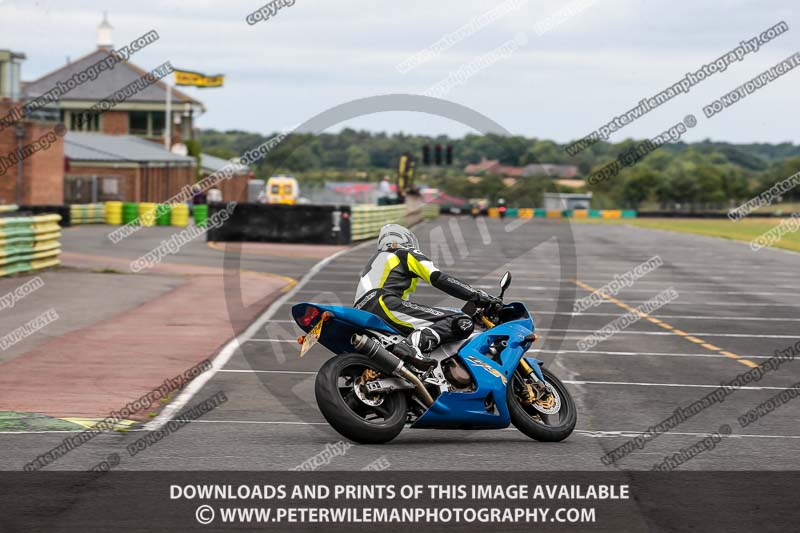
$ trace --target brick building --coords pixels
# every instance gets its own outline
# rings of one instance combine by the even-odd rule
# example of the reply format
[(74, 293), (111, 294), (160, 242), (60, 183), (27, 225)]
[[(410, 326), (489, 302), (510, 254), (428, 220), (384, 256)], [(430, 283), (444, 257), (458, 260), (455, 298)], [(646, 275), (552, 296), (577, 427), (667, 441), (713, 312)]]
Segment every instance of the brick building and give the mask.
[[(63, 133), (55, 121), (41, 120), (33, 116), (30, 120), (22, 120), (11, 123), (0, 124), (0, 204), (61, 204), (63, 200), (63, 176), (64, 158), (63, 137), (54, 133)], [(25, 57), (23, 54), (0, 49), (0, 117), (5, 117), (19, 107), (21, 93), (19, 80), (20, 66)], [(50, 139), (54, 142), (47, 141), (47, 148), (32, 151), (42, 138)], [(28, 155), (19, 157), (17, 152)]]
[[(161, 80), (139, 87), (105, 112), (92, 111), (92, 106), (138, 80), (148, 72), (129, 61), (117, 60), (115, 66), (87, 79), (87, 69), (112, 56), (111, 27), (105, 18), (98, 28), (96, 50), (32, 82), (21, 82), (21, 67), (25, 54), (0, 49), (0, 204), (45, 204), (80, 203), (113, 199), (128, 201), (165, 201), (196, 180), (196, 160), (164, 148), (167, 127), (171, 127), (171, 146), (193, 138), (194, 119), (206, 110), (202, 103), (175, 89), (171, 89), (171, 116), (167, 118), (167, 86)], [(70, 87), (58, 99), (34, 110), (28, 107), (23, 115), (19, 110), (57, 87)], [(46, 135), (49, 142), (39, 143)]]
[[(96, 78), (78, 84), (61, 97), (58, 103), (58, 118), (66, 127), (68, 131), (77, 131), (103, 133), (111, 135), (133, 135), (163, 144), (167, 125), (172, 124), (172, 144), (193, 138), (194, 117), (205, 111), (203, 104), (173, 87), (172, 94), (171, 120), (166, 116), (167, 86), (160, 80), (135, 93), (125, 96), (124, 101), (115, 104), (113, 109), (103, 112), (89, 110), (98, 102), (134, 82), (148, 72), (129, 61), (123, 61), (112, 68), (99, 73)], [(98, 28), (97, 49), (72, 62), (33, 81), (23, 83), (22, 89), (26, 99), (32, 101), (58, 86), (62, 87), (88, 68), (108, 58), (111, 54), (110, 26), (105, 18)]]
[(196, 162), (193, 157), (179, 155), (165, 150), (161, 146), (138, 137), (129, 135), (115, 136), (97, 133), (77, 132), (66, 132), (64, 140), (64, 154), (66, 158), (64, 183), (65, 199), (66, 203), (90, 203), (114, 200), (133, 202), (160, 202), (169, 199), (185, 187), (195, 182)]

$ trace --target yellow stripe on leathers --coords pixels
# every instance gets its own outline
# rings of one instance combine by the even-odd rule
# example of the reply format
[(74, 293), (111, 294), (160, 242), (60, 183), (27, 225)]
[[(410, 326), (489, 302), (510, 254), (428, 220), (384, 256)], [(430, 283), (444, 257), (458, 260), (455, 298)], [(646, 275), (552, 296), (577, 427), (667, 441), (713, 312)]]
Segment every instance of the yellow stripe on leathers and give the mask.
[(378, 300), (381, 307), (389, 319), (396, 323), (407, 327), (413, 329), (415, 329), (413, 325), (407, 322), (397, 319), (391, 312), (385, 304), (383, 300), (383, 296), (380, 296)]

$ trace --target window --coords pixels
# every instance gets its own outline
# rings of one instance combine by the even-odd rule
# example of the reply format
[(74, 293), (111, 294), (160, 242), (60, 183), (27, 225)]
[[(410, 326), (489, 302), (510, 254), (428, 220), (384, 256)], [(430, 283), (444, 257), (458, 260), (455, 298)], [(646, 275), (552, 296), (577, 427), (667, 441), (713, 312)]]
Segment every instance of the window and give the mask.
[(286, 195), (292, 195), (293, 193), (293, 189), (292, 184), (284, 184), (283, 187), (283, 194)]
[(148, 135), (148, 112), (142, 111), (131, 111), (129, 114), (129, 133), (132, 135), (139, 135), (144, 136)]
[[(100, 112), (76, 111), (62, 111), (62, 121), (68, 124), (69, 131), (100, 131)], [(70, 120), (67, 122), (67, 116)]]
[(164, 135), (165, 125), (165, 112), (151, 112), (152, 120), (152, 130), (151, 135), (153, 136), (160, 137)]
[(278, 184), (273, 184), (271, 187), (271, 194), (278, 195), (276, 194), (280, 194), (280, 185)]

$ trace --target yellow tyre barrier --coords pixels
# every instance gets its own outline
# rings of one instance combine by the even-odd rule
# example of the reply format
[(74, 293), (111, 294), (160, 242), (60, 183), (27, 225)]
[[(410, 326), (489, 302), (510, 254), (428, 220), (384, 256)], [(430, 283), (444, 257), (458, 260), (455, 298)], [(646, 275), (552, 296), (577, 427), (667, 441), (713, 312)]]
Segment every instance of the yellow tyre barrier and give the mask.
[(57, 265), (59, 264), (60, 244), (59, 239), (61, 235), (59, 223), (61, 216), (57, 214), (49, 214), (26, 217), (14, 217), (0, 218), (0, 276), (8, 275)]
[(422, 207), (422, 215), (423, 219), (437, 219), (440, 215), (441, 209), (438, 204), (424, 204)]
[(107, 224), (114, 225), (122, 225), (122, 202), (118, 201), (110, 201), (105, 203), (105, 219)]
[(70, 213), (71, 225), (89, 224), (96, 223), (103, 223), (105, 219), (104, 204), (100, 203), (95, 204), (70, 204)]
[(189, 217), (189, 207), (185, 204), (173, 204), (171, 209), (171, 213), (170, 218), (172, 226), (177, 226), (184, 227), (188, 225)]
[(370, 205), (354, 205), (351, 209), (351, 241), (361, 240), (378, 236), (381, 227), (386, 224), (391, 223), (404, 224), (404, 220), (406, 215), (406, 206), (402, 204), (397, 205), (384, 206)]
[(617, 219), (621, 218), (621, 210), (605, 210), (603, 211), (602, 212), (602, 218), (607, 219)]
[(155, 226), (157, 203), (144, 202), (139, 204), (138, 209), (139, 221), (142, 226)]

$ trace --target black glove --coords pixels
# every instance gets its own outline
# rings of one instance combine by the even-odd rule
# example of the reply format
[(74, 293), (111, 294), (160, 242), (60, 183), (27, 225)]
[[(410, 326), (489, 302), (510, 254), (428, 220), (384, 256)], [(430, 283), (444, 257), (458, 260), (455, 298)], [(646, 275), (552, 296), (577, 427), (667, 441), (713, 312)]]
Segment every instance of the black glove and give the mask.
[(502, 300), (494, 296), (490, 295), (484, 291), (478, 289), (472, 299), (472, 302), (475, 303), (478, 307), (485, 308), (500, 306), (502, 305)]

